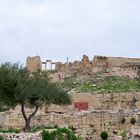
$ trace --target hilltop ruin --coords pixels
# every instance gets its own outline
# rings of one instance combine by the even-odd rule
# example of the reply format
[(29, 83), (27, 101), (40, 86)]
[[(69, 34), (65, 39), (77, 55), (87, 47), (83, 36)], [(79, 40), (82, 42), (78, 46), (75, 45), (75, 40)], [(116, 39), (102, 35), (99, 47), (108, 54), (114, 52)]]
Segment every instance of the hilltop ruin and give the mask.
[[(115, 57), (97, 56), (94, 57), (93, 60), (89, 60), (88, 56), (84, 55), (81, 61), (68, 62), (68, 60), (66, 63), (58, 62), (54, 62), (50, 60), (46, 60), (45, 62), (42, 62), (40, 57), (39, 56), (33, 57), (27, 57), (26, 64), (27, 62), (27, 68), (30, 72), (45, 71), (54, 71), (55, 75), (55, 79), (60, 80), (58, 79), (62, 79), (71, 75), (87, 74), (100, 73), (98, 72), (106, 73), (109, 75), (126, 76), (131, 78), (135, 78), (139, 76), (138, 75), (140, 68), (140, 58), (131, 58)], [(45, 69), (43, 69), (43, 66), (45, 66)]]

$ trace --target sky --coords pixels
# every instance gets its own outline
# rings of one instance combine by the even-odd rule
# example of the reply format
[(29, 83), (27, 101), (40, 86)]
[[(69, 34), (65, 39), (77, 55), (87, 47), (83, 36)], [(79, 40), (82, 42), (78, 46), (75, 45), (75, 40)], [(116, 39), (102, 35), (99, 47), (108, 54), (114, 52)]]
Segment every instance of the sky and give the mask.
[(27, 56), (34, 56), (39, 55), (42, 60), (49, 60), (66, 62), (66, 57), (69, 57), (69, 61), (81, 60), (83, 54), (87, 54), (92, 61), (94, 55), (114, 56), (129, 57), (140, 57), (140, 0), (0, 0), (0, 63), (4, 63), (8, 61), (12, 62), (18, 62), (25, 63)]

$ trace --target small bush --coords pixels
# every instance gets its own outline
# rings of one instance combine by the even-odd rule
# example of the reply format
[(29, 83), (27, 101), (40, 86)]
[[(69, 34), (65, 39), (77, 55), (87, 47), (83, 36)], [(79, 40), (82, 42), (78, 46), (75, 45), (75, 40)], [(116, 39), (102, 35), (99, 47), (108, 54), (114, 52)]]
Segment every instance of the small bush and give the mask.
[(51, 134), (47, 131), (43, 131), (42, 134), (42, 140), (51, 140), (52, 138)]
[(0, 135), (0, 140), (4, 140), (5, 139), (1, 136)]
[(136, 119), (135, 118), (131, 118), (130, 122), (131, 124), (135, 124), (136, 123)]
[(124, 118), (123, 119), (122, 117), (121, 122), (123, 125), (126, 121), (126, 119)]
[(106, 131), (102, 131), (104, 132), (101, 132), (101, 137), (103, 140), (107, 140), (108, 138), (108, 133)]
[(13, 129), (11, 128), (7, 130), (0, 130), (0, 133), (19, 133), (21, 132), (17, 129)]
[(56, 140), (54, 139), (61, 140), (66, 140), (64, 139), (73, 140), (79, 140), (79, 138), (78, 138), (74, 135), (73, 131), (70, 130), (65, 128), (58, 128), (58, 129), (49, 133), (48, 131), (43, 131), (42, 134), (42, 140)]
[(127, 136), (127, 131), (122, 131), (120, 134), (121, 137), (122, 135), (122, 140), (126, 140)]
[(21, 132), (17, 129), (14, 129), (10, 128), (10, 130), (9, 128), (7, 132), (10, 133), (19, 133)]

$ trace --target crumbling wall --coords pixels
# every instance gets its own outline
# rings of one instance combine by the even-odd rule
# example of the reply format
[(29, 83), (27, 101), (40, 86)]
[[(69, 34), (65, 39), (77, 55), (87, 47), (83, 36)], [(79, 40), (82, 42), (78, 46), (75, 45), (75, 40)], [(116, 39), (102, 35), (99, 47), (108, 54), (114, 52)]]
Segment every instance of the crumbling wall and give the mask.
[(119, 67), (124, 65), (125, 64), (129, 63), (134, 64), (132, 63), (136, 64), (134, 63), (140, 63), (140, 59), (134, 58), (130, 58), (116, 57), (107, 57), (108, 64), (108, 68)]
[(95, 56), (92, 62), (92, 73), (102, 72), (106, 72), (108, 67), (108, 64), (107, 57), (101, 56)]
[(28, 70), (32, 73), (34, 72), (38, 72), (42, 70), (42, 65), (41, 58), (39, 56), (31, 57), (28, 56), (26, 60), (26, 66)]
[[(120, 111), (114, 112), (107, 110), (93, 110), (91, 111), (71, 112), (60, 114), (56, 113), (40, 114), (38, 113), (33, 119), (31, 123), (32, 126), (52, 126), (57, 125), (60, 127), (72, 128), (76, 133), (79, 136), (83, 138), (83, 140), (88, 140), (86, 139), (94, 140), (98, 140), (100, 139), (100, 135), (102, 131), (107, 131), (107, 132), (109, 136), (109, 140), (112, 140), (112, 138), (115, 134), (113, 133), (122, 130), (129, 130), (131, 127), (130, 121), (131, 117), (135, 117), (137, 121), (138, 119), (137, 111), (133, 112), (129, 111), (124, 111), (123, 116), (124, 117), (126, 118), (126, 122), (125, 124), (121, 124), (120, 122), (120, 118), (121, 114), (118, 112)], [(4, 114), (5, 115), (4, 122), (1, 128), (6, 128), (4, 129), (11, 128), (16, 128), (22, 129), (24, 126), (24, 120), (21, 114), (19, 112), (18, 114), (10, 112), (6, 112), (4, 113), (0, 113), (0, 121)]]
[(90, 74), (100, 72), (110, 73), (108, 74), (112, 75), (123, 76), (127, 76), (131, 78), (139, 77), (138, 76), (138, 72), (140, 64), (140, 59), (132, 58), (113, 57), (97, 56), (94, 57), (93, 61), (90, 61), (88, 57), (89, 56), (83, 55), (83, 57), (82, 61), (76, 61), (72, 63), (73, 62), (67, 63), (69, 64), (65, 63), (66, 64), (59, 63), (57, 67), (57, 71), (60, 72), (71, 73), (71, 74), (75, 73), (80, 74)]
[[(92, 74), (100, 72), (106, 73), (110, 74), (110, 76), (114, 75), (121, 76), (127, 76), (131, 78), (135, 78), (138, 77), (138, 72), (140, 68), (140, 59), (132, 58), (113, 57), (99, 56), (95, 56), (93, 60), (89, 60), (88, 56), (84, 55), (81, 61), (68, 62), (64, 63), (58, 62), (53, 62), (54, 65), (55, 63), (55, 73), (53, 77), (53, 75), (51, 75), (52, 79), (54, 77), (55, 81), (59, 80), (64, 79), (69, 76), (87, 74)], [(27, 60), (27, 67), (30, 72), (34, 72), (41, 71), (42, 69), (42, 63), (45, 63), (45, 67), (46, 66), (46, 62), (41, 62), (41, 60), (39, 56), (35, 56), (37, 57), (28, 57)], [(49, 60), (50, 62), (52, 61), (50, 60)]]
[(128, 66), (130, 65), (127, 66), (115, 67), (107, 70), (107, 71), (112, 77), (114, 75), (122, 77), (122, 76), (132, 78), (133, 79), (134, 78), (138, 78), (139, 77), (138, 74), (139, 70), (139, 66)]
[[(89, 103), (89, 110), (85, 111), (79, 111), (72, 109), (73, 105), (68, 107), (66, 106), (62, 106), (58, 108), (53, 108), (54, 106), (50, 107), (47, 111), (47, 114), (45, 108), (43, 108), (37, 112), (35, 116), (32, 121), (32, 126), (53, 126), (57, 124), (60, 127), (70, 127), (74, 129), (77, 135), (78, 135), (86, 140), (86, 138), (91, 138), (94, 140), (99, 140), (100, 138), (100, 133), (103, 131), (107, 131), (110, 137), (109, 140), (112, 140), (112, 138), (115, 134), (113, 133), (122, 130), (129, 130), (132, 126), (133, 125), (129, 122), (133, 116), (136, 120), (136, 124), (137, 123), (139, 122), (139, 118), (140, 98), (140, 93), (124, 93), (104, 94), (106, 95), (98, 94), (93, 95), (85, 93), (87, 94), (81, 93), (83, 94), (79, 95), (76, 92), (73, 96), (73, 102), (78, 101), (85, 101)], [(4, 129), (13, 128), (19, 128), (19, 129), (23, 128), (25, 123), (23, 118), (21, 114), (20, 107), (17, 107), (16, 110), (12, 110), (0, 113), (0, 127)], [(126, 119), (126, 121), (123, 125), (121, 122), (122, 117)], [(30, 113), (30, 109), (26, 109), (26, 113)], [(70, 107), (71, 109), (68, 108)]]
[(95, 94), (87, 93), (78, 93), (74, 92), (70, 95), (72, 95), (73, 102), (78, 102), (76, 101), (81, 102), (88, 102), (89, 106), (89, 109), (104, 109), (116, 111), (119, 108), (127, 109), (130, 110), (134, 108), (139, 109), (140, 107), (140, 95), (139, 91), (138, 93), (113, 93), (97, 94), (93, 93)]
[(63, 63), (65, 64), (58, 62), (60, 63), (57, 63), (56, 67), (56, 71), (60, 72), (75, 73), (80, 73), (78, 72), (83, 73), (87, 73), (91, 72), (91, 63), (88, 57), (89, 56), (83, 55), (83, 57), (82, 61), (76, 61), (67, 63)]

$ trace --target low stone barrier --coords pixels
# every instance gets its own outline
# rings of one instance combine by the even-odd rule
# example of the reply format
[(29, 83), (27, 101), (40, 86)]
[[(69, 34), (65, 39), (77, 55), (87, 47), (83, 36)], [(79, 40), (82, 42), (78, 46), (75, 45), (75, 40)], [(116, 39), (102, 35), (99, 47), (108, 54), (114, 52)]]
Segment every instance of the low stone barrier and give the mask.
[(42, 138), (41, 137), (41, 133), (39, 132), (37, 133), (17, 133), (19, 134), (15, 133), (10, 133), (12, 134), (6, 133), (0, 134), (3, 138), (4, 136), (4, 140), (41, 140)]

